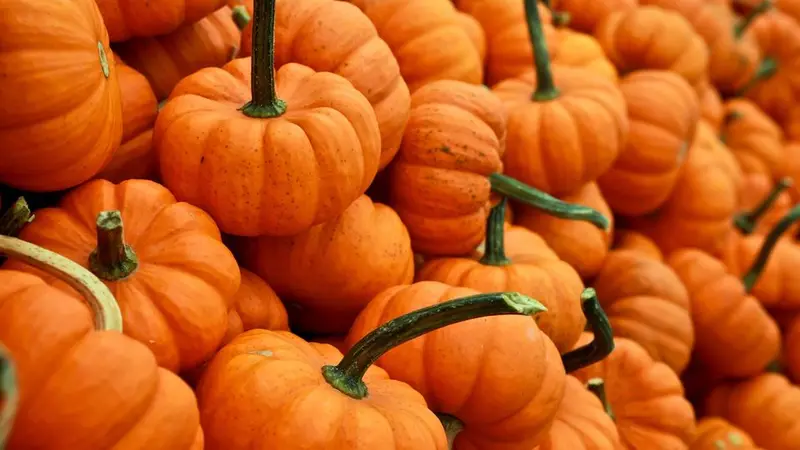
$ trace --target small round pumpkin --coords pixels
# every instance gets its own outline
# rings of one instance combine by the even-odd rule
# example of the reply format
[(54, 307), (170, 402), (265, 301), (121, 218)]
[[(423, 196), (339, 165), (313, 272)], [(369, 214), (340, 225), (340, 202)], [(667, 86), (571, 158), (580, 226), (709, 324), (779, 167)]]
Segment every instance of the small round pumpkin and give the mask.
[(226, 4), (226, 0), (166, 0), (156, 3), (142, 2), (138, 0), (95, 0), (102, 14), (105, 23), (108, 28), (110, 37), (113, 42), (124, 41), (136, 37), (148, 37), (166, 34), (173, 31), (183, 24), (190, 24), (196, 22)]
[(273, 289), (262, 279), (255, 274), (245, 269), (240, 269), (241, 275), (241, 284), (233, 300), (233, 306), (228, 313), (228, 328), (225, 336), (222, 341), (222, 345), (227, 344), (241, 333), (254, 329), (289, 331), (287, 312), (283, 304)]
[(623, 11), (630, 11), (638, 8), (639, 0), (611, 0), (600, 2), (588, 0), (552, 0), (551, 3), (553, 10), (568, 17), (570, 27), (581, 32), (592, 34), (595, 30), (600, 22), (608, 16), (616, 12)]
[(744, 99), (731, 99), (724, 104), (725, 116), (720, 133), (721, 138), (732, 152), (744, 173), (759, 173), (767, 175), (772, 179), (777, 181), (784, 175), (785, 157), (782, 131), (774, 122), (753, 103)]
[(688, 450), (758, 450), (758, 448), (748, 434), (721, 418), (717, 417), (705, 417), (697, 422), (696, 430), (690, 446)]
[[(585, 68), (604, 76), (614, 82), (618, 82), (619, 76), (616, 67), (607, 57), (599, 42), (591, 35), (574, 31), (568, 28), (557, 28), (551, 37), (553, 41), (552, 62), (559, 65)], [(530, 63), (525, 68), (530, 69)]]

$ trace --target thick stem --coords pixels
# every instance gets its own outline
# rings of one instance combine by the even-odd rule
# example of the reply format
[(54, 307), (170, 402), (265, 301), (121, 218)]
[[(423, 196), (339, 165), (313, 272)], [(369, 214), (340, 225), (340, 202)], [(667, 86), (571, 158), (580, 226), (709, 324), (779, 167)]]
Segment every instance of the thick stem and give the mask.
[(747, 235), (751, 234), (757, 226), (758, 220), (771, 208), (782, 192), (792, 186), (793, 182), (791, 178), (785, 177), (778, 181), (770, 192), (752, 211), (739, 213), (734, 218), (734, 225), (739, 229), (742, 234)]
[(277, 96), (275, 81), (274, 61), (275, 9), (276, 0), (254, 0), (254, 9), (252, 42), (251, 79), (252, 100), (242, 107), (242, 112), (249, 117), (260, 118), (271, 118), (281, 116), (286, 110), (286, 103)]
[(586, 288), (581, 295), (582, 309), (587, 320), (587, 324), (592, 330), (594, 337), (590, 343), (562, 355), (562, 360), (566, 373), (570, 373), (593, 364), (602, 360), (610, 354), (615, 348), (612, 328), (608, 319), (598, 300), (595, 290), (591, 288)]
[(244, 30), (251, 20), (251, 16), (244, 5), (238, 5), (232, 8), (232, 18), (235, 23), (240, 30)]
[(441, 303), (412, 312), (396, 318), (380, 326), (365, 336), (351, 348), (338, 365), (323, 367), (322, 371), (327, 382), (341, 392), (353, 398), (360, 399), (368, 395), (367, 388), (362, 379), (368, 368), (384, 354), (394, 348), (412, 339), (446, 326), (476, 318), (500, 315), (532, 315), (545, 311), (545, 307), (539, 302), (519, 293), (512, 292), (473, 295)]
[(604, 409), (609, 417), (614, 421), (616, 420), (612, 407), (608, 401), (605, 389), (604, 380), (600, 378), (593, 378), (587, 381), (587, 389), (595, 395), (600, 401)]
[(484, 254), (479, 263), (486, 265), (501, 266), (512, 263), (506, 256), (504, 246), (505, 216), (507, 200), (504, 196), (501, 201), (495, 206), (491, 210), (487, 220), (486, 229), (486, 234), (484, 250)]
[(122, 316), (118, 305), (110, 290), (104, 283), (83, 267), (71, 260), (48, 250), (16, 238), (0, 235), (0, 253), (21, 261), (61, 280), (76, 290), (85, 298), (95, 314), (95, 329), (103, 331), (115, 331), (122, 332)]
[(747, 29), (755, 19), (771, 9), (773, 8), (772, 0), (764, 0), (753, 8), (740, 20), (734, 25), (734, 37), (738, 39), (742, 38)]
[(743, 283), (748, 294), (757, 282), (760, 275), (767, 264), (772, 251), (782, 235), (800, 218), (800, 203), (790, 210), (773, 228), (767, 235), (764, 240), (761, 248), (750, 268), (743, 277)]
[(552, 74), (549, 52), (543, 29), (537, 4), (537, 0), (524, 0), (525, 11), (530, 41), (533, 51), (535, 70), (537, 78), (536, 82), (537, 86), (535, 91), (532, 95), (532, 100), (537, 101), (547, 101), (552, 100), (558, 97), (559, 91), (555, 85)]
[(31, 222), (34, 218), (29, 207), (29, 206), (23, 197), (19, 197), (16, 201), (0, 218), (0, 234), (8, 236), (16, 237), (25, 225)]
[(761, 62), (757, 70), (752, 79), (751, 79), (735, 94), (738, 96), (743, 96), (751, 89), (760, 82), (770, 78), (778, 71), (779, 67), (778, 61), (772, 57), (766, 57)]
[(19, 397), (16, 370), (9, 351), (0, 343), (0, 397), (2, 408), (0, 411), (0, 449), (5, 449), (7, 440), (10, 434), (11, 430), (18, 407)]
[(119, 211), (104, 211), (99, 213), (96, 221), (97, 247), (89, 256), (89, 267), (93, 274), (106, 281), (115, 281), (123, 279), (134, 273), (138, 267), (138, 259), (132, 248), (125, 243), (124, 236), (123, 222)]
[(445, 431), (448, 443), (448, 449), (451, 450), (454, 448), (454, 443), (457, 436), (464, 428), (463, 422), (453, 416), (446, 414), (436, 414), (442, 425)]
[(585, 221), (593, 224), (603, 230), (608, 230), (610, 225), (608, 219), (599, 212), (587, 206), (571, 204), (560, 200), (506, 175), (498, 173), (494, 173), (489, 176), (492, 190), (497, 193), (543, 211), (553, 216), (564, 219)]

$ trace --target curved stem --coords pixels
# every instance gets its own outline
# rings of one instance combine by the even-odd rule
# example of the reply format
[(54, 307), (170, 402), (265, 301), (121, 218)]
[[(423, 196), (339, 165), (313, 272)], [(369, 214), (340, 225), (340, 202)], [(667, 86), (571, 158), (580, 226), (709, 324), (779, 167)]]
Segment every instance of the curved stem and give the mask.
[(353, 398), (360, 399), (368, 395), (367, 388), (362, 379), (368, 368), (384, 354), (394, 348), (412, 339), (446, 326), (476, 318), (500, 315), (533, 315), (547, 310), (543, 305), (527, 296), (514, 292), (505, 292), (474, 295), (441, 303), (412, 312), (396, 318), (375, 329), (357, 342), (336, 366), (325, 366), (321, 369), (327, 382), (341, 392)]
[(610, 224), (608, 219), (599, 212), (590, 207), (568, 203), (560, 200), (506, 175), (498, 173), (494, 173), (489, 176), (491, 188), (495, 192), (530, 206), (544, 211), (550, 215), (563, 219), (587, 221), (604, 230), (608, 230)]
[(600, 378), (593, 378), (587, 381), (587, 389), (595, 395), (600, 401), (605, 411), (610, 418), (614, 421), (616, 420), (612, 407), (608, 401), (606, 393), (604, 384), (604, 380)]
[(122, 316), (118, 305), (113, 295), (106, 285), (86, 269), (73, 261), (51, 251), (16, 238), (0, 235), (0, 253), (19, 260), (61, 280), (77, 291), (85, 298), (95, 314), (95, 329), (103, 331), (115, 331), (122, 332)]
[(138, 267), (138, 259), (132, 248), (125, 243), (124, 236), (123, 222), (119, 211), (104, 211), (99, 213), (96, 221), (97, 241), (97, 248), (89, 255), (89, 267), (93, 274), (106, 281), (116, 281), (126, 278), (135, 272)]
[(740, 20), (734, 25), (734, 37), (738, 39), (742, 38), (747, 29), (755, 19), (771, 9), (772, 9), (772, 0), (764, 0), (753, 8)]
[(5, 449), (7, 440), (10, 434), (14, 419), (16, 415), (19, 400), (18, 387), (16, 372), (10, 353), (1, 343), (0, 346), (0, 399), (2, 399), (0, 413), (0, 449)]
[(562, 360), (567, 374), (600, 361), (609, 355), (615, 347), (611, 325), (597, 298), (596, 291), (592, 288), (586, 288), (581, 295), (582, 309), (594, 336), (592, 342), (562, 355)]
[(436, 415), (444, 428), (448, 443), (448, 449), (451, 450), (454, 448), (454, 443), (457, 436), (464, 428), (464, 423), (455, 417), (448, 414), (437, 414)]
[(491, 210), (487, 220), (484, 254), (479, 263), (484, 265), (501, 266), (512, 263), (506, 256), (504, 246), (505, 216), (507, 200), (504, 196), (501, 201), (495, 206)]
[(23, 197), (19, 197), (16, 201), (0, 218), (0, 234), (8, 236), (16, 237), (25, 225), (31, 222), (34, 218), (32, 214), (29, 206)]
[(532, 96), (532, 100), (537, 101), (546, 101), (554, 99), (558, 97), (559, 91), (555, 85), (552, 74), (549, 53), (538, 9), (537, 0), (524, 0), (526, 18), (530, 41), (532, 46), (536, 76), (536, 89)]
[(232, 18), (235, 23), (240, 30), (244, 30), (251, 20), (251, 16), (244, 5), (238, 5), (232, 8)]
[(757, 70), (752, 79), (751, 79), (741, 88), (740, 88), (736, 94), (738, 96), (742, 96), (760, 82), (770, 78), (778, 71), (779, 67), (778, 61), (772, 57), (766, 57), (761, 62)]
[(740, 213), (734, 216), (734, 225), (739, 229), (742, 234), (747, 235), (751, 234), (757, 226), (758, 221), (770, 209), (783, 191), (792, 186), (793, 182), (791, 178), (785, 177), (778, 181), (770, 192), (752, 211)]
[(789, 211), (773, 228), (767, 235), (764, 240), (760, 250), (751, 266), (744, 276), (742, 281), (748, 294), (757, 282), (760, 275), (767, 264), (772, 251), (782, 235), (800, 218), (800, 203)]
[(274, 62), (275, 8), (276, 0), (254, 0), (254, 9), (252, 42), (251, 79), (252, 100), (242, 107), (242, 112), (249, 117), (260, 118), (271, 118), (281, 116), (286, 110), (286, 103), (278, 97), (276, 92)]

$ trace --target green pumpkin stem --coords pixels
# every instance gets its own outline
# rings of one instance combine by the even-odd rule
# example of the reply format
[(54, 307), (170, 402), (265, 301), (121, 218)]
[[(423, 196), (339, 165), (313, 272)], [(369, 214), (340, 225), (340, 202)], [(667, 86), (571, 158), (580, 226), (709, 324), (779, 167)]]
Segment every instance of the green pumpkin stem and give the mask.
[(244, 30), (251, 20), (251, 16), (244, 5), (238, 5), (232, 8), (232, 17), (239, 30)]
[(487, 219), (485, 245), (484, 254), (479, 263), (486, 265), (501, 266), (512, 263), (506, 256), (504, 246), (505, 220), (505, 216), (507, 200), (504, 196), (501, 201), (495, 206), (491, 210)]
[(114, 296), (105, 284), (86, 269), (70, 259), (38, 246), (14, 237), (0, 235), (0, 254), (13, 258), (42, 271), (61, 280), (80, 293), (91, 307), (95, 314), (95, 329), (102, 331), (113, 331), (122, 332), (122, 315)]
[(537, 4), (537, 0), (524, 0), (525, 11), (530, 41), (532, 46), (536, 76), (536, 89), (532, 96), (532, 100), (537, 101), (547, 101), (555, 99), (559, 96), (559, 91), (555, 85), (553, 78), (548, 48)]
[(597, 298), (596, 291), (592, 288), (587, 288), (581, 293), (582, 309), (594, 337), (590, 343), (562, 355), (562, 360), (566, 373), (570, 373), (593, 364), (602, 360), (610, 354), (615, 348), (612, 329), (609, 321)]
[(394, 348), (417, 337), (449, 325), (477, 318), (499, 315), (525, 315), (530, 316), (547, 310), (543, 305), (527, 296), (514, 292), (478, 294), (441, 303), (415, 311), (396, 318), (380, 326), (365, 336), (348, 351), (338, 365), (334, 366), (329, 365), (322, 368), (323, 376), (329, 384), (341, 392), (355, 399), (365, 398), (368, 394), (363, 378), (368, 368), (384, 354)]
[(448, 414), (443, 414), (437, 413), (436, 415), (444, 428), (448, 443), (448, 449), (451, 450), (454, 448), (455, 437), (464, 429), (464, 423), (455, 417)]
[(755, 19), (773, 8), (772, 0), (763, 0), (763, 1), (750, 10), (745, 16), (734, 25), (734, 37), (738, 39), (742, 38), (745, 32)]
[(734, 218), (734, 224), (740, 231), (743, 235), (749, 235), (755, 230), (757, 223), (763, 216), (773, 205), (780, 195), (788, 188), (792, 186), (793, 182), (791, 178), (781, 178), (775, 185), (771, 191), (752, 211), (739, 213)]
[(781, 237), (800, 217), (800, 204), (793, 207), (773, 228), (767, 235), (764, 240), (761, 248), (755, 259), (749, 269), (743, 277), (742, 281), (747, 292), (750, 292), (757, 282), (771, 255), (772, 251)]
[(18, 236), (23, 227), (32, 221), (34, 217), (31, 213), (30, 208), (26, 201), (23, 197), (19, 197), (16, 201), (0, 218), (0, 234), (14, 237)]
[(752, 79), (751, 79), (741, 88), (736, 93), (737, 96), (743, 96), (751, 89), (760, 82), (771, 78), (778, 71), (779, 67), (778, 61), (772, 57), (765, 57), (761, 62), (757, 70)]
[(8, 350), (0, 343), (0, 397), (2, 408), (0, 411), (0, 449), (5, 449), (7, 440), (10, 434), (19, 403), (19, 396), (17, 379), (15, 367)]
[(99, 213), (96, 221), (97, 247), (89, 256), (89, 267), (93, 274), (106, 281), (115, 281), (123, 279), (134, 273), (138, 267), (138, 257), (130, 246), (125, 243), (123, 224), (120, 211), (104, 211)]
[(498, 173), (494, 173), (489, 176), (492, 191), (537, 209), (543, 210), (548, 214), (562, 219), (586, 221), (603, 230), (608, 230), (610, 225), (609, 220), (599, 212), (587, 206), (573, 204), (562, 201), (528, 185), (506, 175)]
[(604, 380), (600, 378), (593, 378), (587, 381), (587, 389), (595, 395), (600, 401), (605, 411), (612, 421), (616, 421), (616, 419), (612, 407), (608, 401), (604, 384)]
[(255, 0), (254, 7), (252, 42), (251, 77), (252, 100), (242, 107), (242, 112), (249, 117), (260, 118), (269, 118), (278, 117), (285, 113), (287, 107), (285, 102), (278, 97), (276, 92), (274, 62), (275, 12), (276, 0)]

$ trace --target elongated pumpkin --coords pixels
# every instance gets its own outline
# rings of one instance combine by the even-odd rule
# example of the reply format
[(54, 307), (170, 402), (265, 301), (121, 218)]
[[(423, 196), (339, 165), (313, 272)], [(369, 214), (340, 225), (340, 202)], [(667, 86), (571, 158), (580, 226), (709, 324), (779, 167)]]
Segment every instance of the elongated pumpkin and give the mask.
[(226, 0), (168, 0), (157, 2), (142, 2), (138, 0), (95, 0), (100, 10), (112, 41), (123, 41), (136, 37), (149, 37), (166, 34), (175, 30), (181, 25), (194, 23), (226, 4)]
[(721, 138), (736, 158), (744, 173), (759, 173), (767, 175), (772, 179), (777, 181), (784, 175), (785, 157), (783, 142), (783, 134), (780, 128), (752, 102), (742, 99), (731, 99), (724, 104), (725, 116), (720, 133)]
[[(211, 219), (200, 209), (185, 203), (180, 203), (162, 186), (150, 181), (132, 180), (116, 185), (104, 180), (94, 180), (67, 194), (58, 207), (38, 210), (36, 219), (24, 228), (21, 238), (58, 253), (86, 267), (107, 284), (117, 298), (125, 324), (125, 333), (146, 345), (155, 355), (159, 365), (173, 371), (193, 368), (206, 360), (218, 348), (227, 328), (227, 312), (240, 283), (240, 273), (232, 254), (221, 242), (219, 231)], [(37, 269), (20, 261), (9, 261), (5, 268), (38, 273)], [(73, 294), (72, 289), (50, 276), (40, 274), (44, 280)]]

